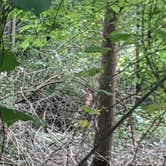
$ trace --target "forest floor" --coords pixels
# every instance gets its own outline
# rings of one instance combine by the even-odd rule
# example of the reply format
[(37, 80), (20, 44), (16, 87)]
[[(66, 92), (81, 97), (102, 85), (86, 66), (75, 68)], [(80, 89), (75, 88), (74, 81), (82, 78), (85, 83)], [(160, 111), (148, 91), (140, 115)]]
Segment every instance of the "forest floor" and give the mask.
[[(93, 148), (93, 141), (92, 143), (93, 134), (88, 134), (88, 132), (82, 132), (84, 133), (71, 131), (61, 132), (56, 130), (55, 128), (49, 129), (46, 131), (41, 128), (35, 129), (28, 123), (18, 122), (20, 123), (15, 124), (12, 128), (8, 128), (6, 132), (7, 142), (6, 140), (5, 150), (3, 158), (3, 162), (0, 165), (25, 166), (76, 166), (79, 161), (85, 156), (88, 151)], [(166, 155), (166, 146), (162, 143), (158, 143), (157, 142), (143, 146), (142, 144), (137, 154), (135, 162), (133, 165), (138, 166), (164, 166), (164, 155)], [(134, 156), (133, 150), (131, 145), (122, 143), (126, 140), (121, 140), (117, 145), (115, 144), (114, 148), (112, 164), (114, 166), (130, 166)]]
[(156, 145), (158, 146), (153, 145), (155, 146), (142, 146), (139, 150), (135, 158), (135, 162), (132, 163), (134, 164), (131, 164), (135, 155), (131, 149), (132, 148), (128, 148), (122, 147), (120, 151), (114, 152), (115, 160), (113, 160), (113, 165), (118, 166), (165, 166), (164, 164), (165, 160), (164, 156), (166, 155), (166, 146), (162, 145)]

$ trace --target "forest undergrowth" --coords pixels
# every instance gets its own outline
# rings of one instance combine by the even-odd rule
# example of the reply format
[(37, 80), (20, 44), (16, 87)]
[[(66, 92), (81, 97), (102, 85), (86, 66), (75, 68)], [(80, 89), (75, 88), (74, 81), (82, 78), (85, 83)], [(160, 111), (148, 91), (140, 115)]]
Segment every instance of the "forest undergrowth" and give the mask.
[[(15, 103), (16, 108), (27, 113), (37, 116), (47, 123), (47, 127), (40, 127), (30, 122), (18, 122), (6, 129), (4, 153), (1, 165), (30, 166), (36, 165), (45, 166), (63, 166), (76, 166), (81, 159), (93, 148), (94, 133), (96, 129), (96, 122), (97, 114), (89, 113), (84, 111), (83, 108), (87, 104), (96, 110), (98, 106), (96, 102), (97, 94), (95, 90), (97, 87), (96, 81), (97, 77), (85, 79), (75, 76), (75, 71), (77, 71), (80, 66), (73, 66), (73, 74), (65, 72), (63, 71), (68, 71), (68, 66), (61, 71), (61, 66), (64, 66), (64, 61), (61, 57), (61, 64), (55, 68), (46, 68), (41, 65), (40, 64), (36, 71), (30, 71), (28, 66), (24, 67), (20, 67), (14, 72), (9, 75), (7, 80), (4, 75), (3, 78), (4, 82), (1, 85), (2, 102), (10, 104)], [(164, 162), (165, 148), (165, 134), (160, 135), (161, 130), (155, 127), (159, 118), (153, 121), (145, 118), (148, 124), (145, 128), (140, 122), (143, 118), (138, 114), (132, 125), (130, 119), (126, 122), (124, 126), (119, 128), (114, 135), (114, 146), (112, 155), (113, 157), (112, 164), (115, 166), (125, 166), (133, 164), (143, 166), (149, 165), (158, 166), (162, 166)], [(126, 95), (126, 103), (130, 103), (133, 99), (132, 96), (128, 97)], [(139, 121), (140, 125), (144, 129), (139, 129), (135, 126)], [(128, 87), (122, 90), (131, 92), (132, 87)], [(3, 87), (5, 86), (6, 91), (9, 89), (8, 93), (4, 94)], [(70, 58), (67, 62), (73, 63), (74, 58)], [(118, 103), (118, 108), (121, 109), (122, 105)], [(119, 82), (121, 88), (126, 87)], [(89, 163), (93, 159), (89, 158)], [(144, 130), (143, 135), (140, 131)], [(120, 111), (117, 115), (122, 114)], [(59, 63), (58, 59), (55, 63)], [(13, 87), (13, 91), (9, 90)], [(147, 127), (151, 125), (150, 129)], [(158, 130), (157, 133), (154, 131)]]

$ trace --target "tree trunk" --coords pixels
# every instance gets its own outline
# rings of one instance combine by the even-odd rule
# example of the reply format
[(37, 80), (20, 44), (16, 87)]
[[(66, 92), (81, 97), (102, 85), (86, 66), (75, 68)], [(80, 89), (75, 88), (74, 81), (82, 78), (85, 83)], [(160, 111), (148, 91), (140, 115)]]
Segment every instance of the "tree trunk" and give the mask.
[[(100, 140), (108, 134), (108, 130), (115, 124), (115, 115), (116, 105), (115, 107), (116, 94), (115, 90), (116, 84), (115, 78), (116, 68), (116, 57), (115, 53), (116, 49), (115, 43), (112, 43), (109, 38), (109, 36), (114, 30), (115, 32), (115, 24), (117, 20), (117, 16), (115, 12), (111, 10), (111, 5), (107, 2), (106, 1), (105, 12), (103, 27), (103, 41), (102, 46), (105, 47), (110, 48), (110, 51), (106, 51), (108, 52), (102, 54), (102, 61), (103, 73), (100, 79), (100, 90), (102, 90), (99, 94), (99, 101), (101, 112), (99, 116), (98, 123), (98, 129), (96, 133), (95, 140), (95, 145), (100, 144)], [(96, 150), (95, 158), (92, 162), (92, 166), (109, 166), (111, 161), (112, 144), (113, 136), (112, 134), (108, 139), (101, 143), (100, 147)], [(104, 91), (110, 92), (111, 95), (106, 94)]]
[(11, 22), (11, 45), (13, 52), (15, 49), (16, 35), (16, 16), (14, 16)]
[(3, 10), (3, 2), (4, 1), (0, 0), (0, 50), (2, 48), (2, 44), (3, 32), (3, 22), (2, 18)]

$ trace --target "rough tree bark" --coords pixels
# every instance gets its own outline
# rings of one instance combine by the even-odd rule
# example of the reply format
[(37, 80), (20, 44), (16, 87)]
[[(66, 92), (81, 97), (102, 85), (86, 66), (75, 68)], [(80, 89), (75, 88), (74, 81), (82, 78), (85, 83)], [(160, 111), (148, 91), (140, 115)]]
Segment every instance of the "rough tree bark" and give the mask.
[(13, 52), (15, 48), (16, 36), (16, 17), (15, 15), (11, 21), (11, 45)]
[[(115, 43), (112, 43), (109, 38), (110, 34), (114, 31), (115, 31), (115, 24), (117, 20), (117, 14), (111, 9), (111, 5), (107, 0), (105, 7), (105, 13), (103, 25), (103, 38), (102, 47), (105, 47), (110, 49), (110, 50), (102, 54), (102, 61), (103, 73), (101, 76), (99, 84), (100, 84), (100, 90), (102, 90), (99, 94), (99, 101), (101, 112), (99, 116), (98, 123), (98, 129), (96, 133), (95, 140), (95, 145), (100, 143), (100, 140), (108, 134), (108, 130), (112, 127), (113, 127), (115, 119), (115, 112), (116, 108), (115, 103), (116, 94), (115, 90), (116, 84), (115, 78), (116, 70), (116, 52), (115, 54), (116, 48)], [(101, 147), (97, 148), (95, 156), (92, 162), (92, 166), (109, 166), (111, 162), (111, 157), (112, 145), (113, 135), (109, 136), (105, 141), (101, 142)], [(104, 91), (110, 92), (111, 95), (104, 93)]]
[(1, 47), (2, 42), (3, 30), (3, 23), (2, 19), (3, 9), (3, 2), (4, 1), (0, 0), (0, 49), (2, 46)]

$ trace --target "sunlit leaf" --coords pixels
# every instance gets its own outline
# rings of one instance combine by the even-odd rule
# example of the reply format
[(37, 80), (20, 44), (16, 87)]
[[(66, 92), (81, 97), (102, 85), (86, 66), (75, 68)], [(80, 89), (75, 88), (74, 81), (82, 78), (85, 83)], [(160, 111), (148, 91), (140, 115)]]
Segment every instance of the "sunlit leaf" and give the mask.
[(100, 73), (102, 72), (102, 68), (94, 68), (84, 71), (82, 71), (78, 73), (74, 74), (78, 77), (90, 77), (95, 76)]
[(85, 112), (91, 115), (98, 115), (99, 114), (99, 110), (93, 109), (87, 106), (83, 106), (82, 108), (84, 112)]
[(109, 39), (113, 42), (126, 41), (130, 39), (131, 35), (131, 34), (119, 32), (112, 32), (109, 37)]
[(116, 5), (112, 5), (111, 8), (115, 13), (119, 13), (120, 9), (120, 7)]
[(87, 128), (89, 125), (89, 121), (87, 120), (80, 120), (79, 123), (80, 127), (83, 128)]
[(166, 50), (162, 50), (161, 52), (160, 50), (160, 54), (161, 60), (163, 60), (164, 63), (166, 59)]

